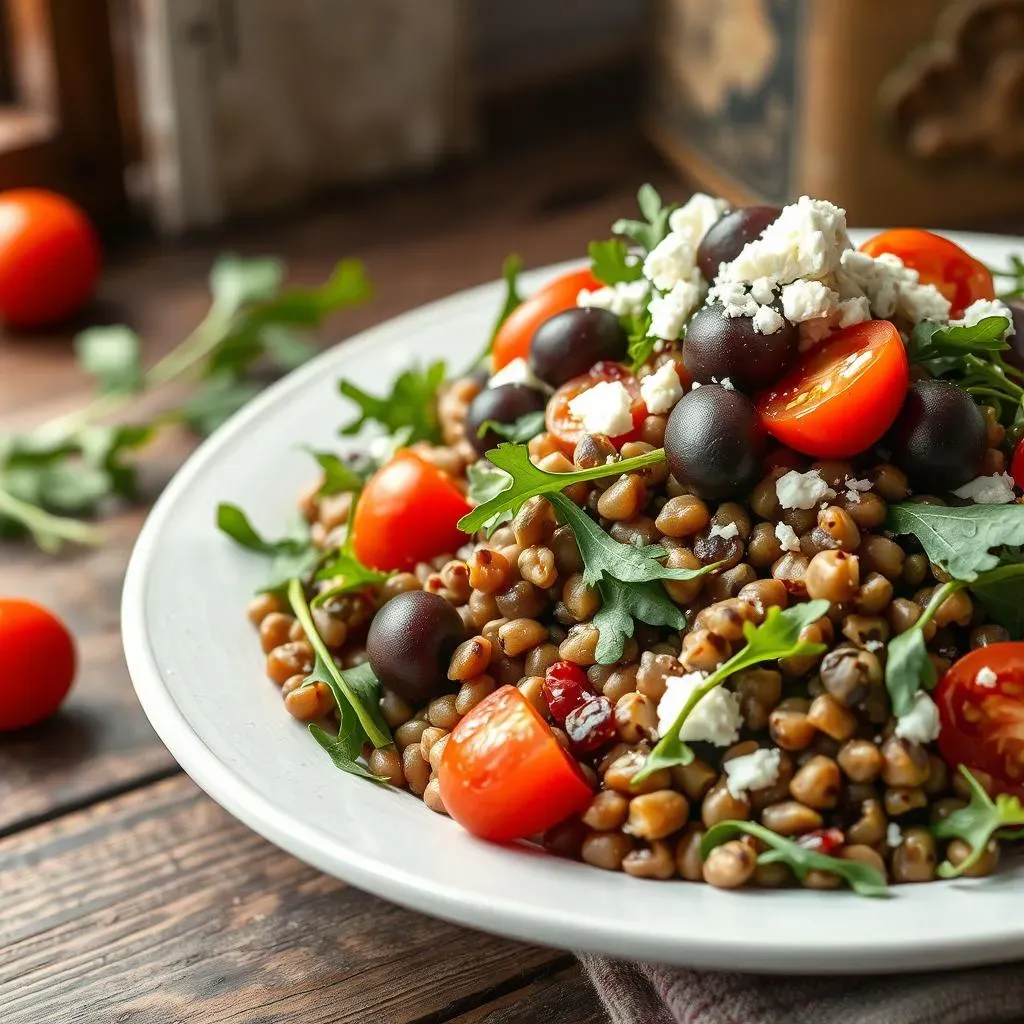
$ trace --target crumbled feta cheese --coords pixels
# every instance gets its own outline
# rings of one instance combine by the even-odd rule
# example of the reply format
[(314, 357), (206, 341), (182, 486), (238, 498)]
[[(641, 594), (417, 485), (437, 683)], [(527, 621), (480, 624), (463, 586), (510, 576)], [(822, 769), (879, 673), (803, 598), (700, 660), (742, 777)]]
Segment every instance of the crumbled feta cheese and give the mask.
[(753, 325), (756, 332), (767, 335), (775, 333), (782, 329), (785, 323), (782, 316), (770, 305), (760, 305), (753, 317)]
[(897, 737), (912, 742), (922, 744), (932, 742), (938, 737), (941, 727), (938, 709), (931, 697), (925, 691), (919, 691), (915, 694), (913, 707), (904, 715), (898, 718), (894, 731)]
[[(701, 698), (689, 715), (679, 733), (680, 738), (688, 742), (706, 741), (720, 747), (729, 746), (737, 740), (743, 720), (737, 695), (719, 685)], [(706, 674), (698, 671), (678, 677), (667, 677), (665, 692), (658, 704), (659, 732), (663, 737), (669, 732), (675, 720), (696, 688), (703, 684)]]
[(995, 671), (988, 666), (984, 666), (976, 673), (974, 681), (977, 686), (984, 688), (994, 688), (998, 681), (998, 677)]
[(758, 310), (758, 303), (742, 284), (727, 282), (720, 282), (714, 288), (710, 297), (722, 303), (723, 307), (723, 315), (728, 318), (733, 318), (741, 316), (755, 316)]
[(794, 529), (789, 525), (780, 521), (775, 527), (775, 534), (783, 551), (795, 552), (801, 550), (799, 538)]
[(743, 799), (748, 792), (765, 789), (773, 785), (778, 779), (781, 761), (781, 751), (774, 749), (759, 749), (749, 754), (736, 757), (724, 762), (722, 766), (726, 775), (726, 786), (730, 794), (737, 799)]
[(700, 382), (694, 381), (691, 386), (690, 391), (695, 390), (702, 386), (701, 385)]
[(845, 495), (847, 501), (854, 504), (860, 502), (860, 493), (870, 491), (873, 485), (871, 481), (867, 479), (857, 479), (847, 476), (844, 481)]
[(885, 642), (877, 639), (869, 639), (864, 642), (864, 648), (870, 652), (875, 653), (881, 650), (886, 646)]
[(786, 319), (793, 323), (799, 323), (831, 316), (838, 310), (839, 294), (817, 280), (800, 280), (784, 286), (781, 293), (783, 312)]
[(833, 317), (811, 319), (798, 325), (800, 334), (799, 351), (805, 352), (819, 343), (832, 333), (834, 321)]
[(870, 320), (872, 318), (869, 300), (863, 296), (859, 296), (840, 301), (838, 308), (838, 318), (837, 325), (840, 329)]
[(645, 258), (643, 268), (644, 275), (659, 291), (669, 291), (679, 283), (691, 279), (695, 266), (695, 248), (688, 239), (679, 234), (669, 233)]
[(729, 207), (725, 200), (696, 191), (683, 206), (674, 211), (669, 218), (669, 227), (671, 232), (686, 239), (694, 253), (707, 232), (721, 217)]
[(1014, 478), (1008, 473), (1004, 472), (999, 474), (978, 477), (956, 489), (952, 493), (961, 498), (971, 500), (977, 504), (1001, 504), (1015, 501)]
[(620, 317), (640, 314), (645, 308), (651, 287), (645, 279), (629, 282), (621, 282), (614, 285), (594, 290), (581, 290), (577, 297), (577, 306), (587, 308), (600, 308), (605, 309)]
[(957, 320), (950, 320), (950, 326), (973, 326), (988, 317), (998, 316), (1004, 317), (1010, 322), (1004, 337), (1014, 334), (1014, 324), (1012, 311), (1006, 304), (999, 300), (978, 299), (965, 309), (963, 317)]
[(843, 252), (836, 278), (842, 299), (866, 297), (869, 301), (871, 311), (881, 319), (899, 315), (914, 323), (924, 319), (941, 321), (948, 319), (950, 303), (933, 285), (921, 285), (917, 272), (907, 267), (895, 255), (884, 253), (875, 258), (853, 249)]
[(735, 391), (735, 386), (729, 377), (723, 377), (720, 382), (720, 386), (726, 390)]
[(702, 290), (699, 284), (688, 281), (681, 281), (664, 295), (654, 297), (650, 300), (649, 309), (652, 319), (649, 335), (670, 341), (678, 340), (685, 324), (702, 300)]
[(583, 429), (590, 433), (598, 433), (614, 437), (633, 430), (633, 421), (631, 413), (632, 398), (620, 381), (603, 381), (582, 392), (568, 403), (569, 413), (580, 421)]
[(752, 283), (750, 289), (752, 297), (759, 303), (769, 305), (774, 301), (775, 295), (775, 286), (771, 278), (767, 277), (756, 278)]
[(835, 498), (835, 491), (826, 484), (817, 469), (802, 473), (796, 470), (790, 470), (776, 481), (776, 493), (781, 507), (785, 509), (811, 509), (825, 498)]
[(727, 540), (736, 537), (739, 533), (737, 525), (733, 522), (723, 525), (713, 524), (709, 532), (709, 538), (720, 537)]
[(887, 827), (886, 836), (886, 842), (889, 847), (894, 849), (898, 847), (902, 844), (903, 838), (902, 830), (898, 824), (894, 822), (890, 822)]
[(521, 384), (542, 391), (550, 393), (553, 389), (534, 374), (528, 362), (525, 358), (520, 357), (513, 360), (492, 376), (488, 382), (488, 387), (495, 388), (507, 384)]
[(640, 380), (641, 395), (650, 413), (657, 414), (668, 412), (682, 396), (683, 391), (674, 362), (668, 360), (652, 373)]

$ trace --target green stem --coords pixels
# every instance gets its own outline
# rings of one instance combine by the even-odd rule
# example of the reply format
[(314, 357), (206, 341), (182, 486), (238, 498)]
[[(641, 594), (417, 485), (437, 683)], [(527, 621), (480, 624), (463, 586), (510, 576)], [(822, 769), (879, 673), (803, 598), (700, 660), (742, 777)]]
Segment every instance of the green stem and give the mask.
[(921, 616), (914, 625), (914, 627), (923, 630), (932, 620), (943, 603), (952, 595), (970, 584), (956, 579), (948, 581), (937, 588), (934, 592)]
[(102, 541), (102, 532), (78, 519), (56, 516), (35, 505), (25, 501), (0, 488), (0, 514), (20, 523), (28, 529), (42, 549), (51, 553), (58, 550), (63, 541), (84, 545), (99, 545)]

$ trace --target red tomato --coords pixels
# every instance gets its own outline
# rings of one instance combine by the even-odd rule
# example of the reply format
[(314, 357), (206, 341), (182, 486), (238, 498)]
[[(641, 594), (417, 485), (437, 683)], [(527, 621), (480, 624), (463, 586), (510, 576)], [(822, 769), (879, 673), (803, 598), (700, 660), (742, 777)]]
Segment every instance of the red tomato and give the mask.
[(960, 318), (967, 307), (978, 299), (995, 299), (995, 290), (992, 275), (984, 265), (953, 242), (943, 237), (921, 229), (904, 228), (886, 231), (870, 239), (859, 248), (873, 258), (885, 252), (895, 255), (907, 266), (917, 271), (921, 282), (934, 285), (951, 303), (951, 318)]
[(528, 358), (532, 339), (538, 327), (545, 321), (558, 313), (576, 306), (578, 293), (582, 290), (595, 290), (602, 287), (588, 269), (580, 269), (561, 275), (539, 290), (517, 307), (502, 324), (495, 337), (492, 355), (492, 371), (495, 372), (517, 358)]
[(56, 712), (70, 689), (75, 675), (76, 657), (74, 642), (69, 632), (62, 622), (46, 609), (30, 601), (11, 598), (0, 598), (0, 732), (15, 730), (40, 722)]
[(507, 842), (541, 833), (588, 806), (593, 791), (570, 755), (558, 743), (549, 726), (515, 686), (506, 685), (480, 702), (454, 727), (439, 764), (438, 777), (443, 803), (450, 816), (473, 835), (496, 842)]
[(418, 563), (455, 550), (466, 541), (466, 536), (457, 526), (458, 520), (473, 508), (446, 474), (411, 451), (403, 449), (399, 451), (369, 479), (357, 503), (351, 528), (354, 553), (364, 564), (379, 570), (411, 570)]
[(34, 328), (58, 322), (78, 310), (92, 295), (100, 271), (100, 249), (96, 234), (84, 212), (65, 197), (45, 190), (25, 188), (0, 193), (0, 316), (13, 327)]
[(572, 455), (579, 440), (586, 433), (579, 420), (569, 411), (569, 402), (598, 383), (620, 381), (632, 398), (631, 413), (633, 425), (631, 431), (610, 438), (615, 447), (638, 439), (641, 425), (649, 413), (642, 399), (638, 380), (620, 364), (612, 362), (599, 362), (586, 374), (574, 378), (559, 387), (546, 405), (546, 425), (554, 440), (565, 453)]
[[(963, 764), (973, 771), (977, 769), (989, 776), (993, 792), (1006, 792), (1024, 799), (1024, 642), (1003, 642), (975, 649), (957, 661), (945, 674), (934, 694), (940, 715), (941, 727), (938, 743), (941, 754), (951, 767)], [(977, 680), (981, 669), (988, 669), (996, 674), (996, 681), (988, 685)]]
[(888, 321), (871, 321), (844, 328), (803, 356), (778, 384), (757, 398), (757, 407), (767, 432), (786, 445), (808, 455), (827, 458), (846, 458), (864, 451), (883, 436), (899, 412), (909, 387), (909, 367), (903, 342), (895, 326)]
[(1024, 488), (1024, 437), (1018, 443), (1013, 456), (1011, 464), (1011, 474), (1017, 487)]

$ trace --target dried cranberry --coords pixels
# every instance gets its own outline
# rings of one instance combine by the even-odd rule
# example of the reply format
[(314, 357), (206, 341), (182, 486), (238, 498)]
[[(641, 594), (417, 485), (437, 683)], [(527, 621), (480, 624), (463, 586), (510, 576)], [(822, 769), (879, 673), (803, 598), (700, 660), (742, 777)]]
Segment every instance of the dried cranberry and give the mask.
[(569, 712), (565, 720), (564, 727), (575, 753), (592, 752), (615, 737), (616, 731), (613, 707), (605, 696), (595, 696)]
[(841, 829), (835, 828), (820, 829), (804, 834), (796, 840), (799, 845), (807, 849), (824, 854), (829, 855), (845, 844), (845, 836)]
[(547, 670), (543, 691), (544, 696), (551, 715), (560, 725), (571, 712), (593, 697), (594, 693), (582, 668), (572, 662), (559, 661), (552, 664)]

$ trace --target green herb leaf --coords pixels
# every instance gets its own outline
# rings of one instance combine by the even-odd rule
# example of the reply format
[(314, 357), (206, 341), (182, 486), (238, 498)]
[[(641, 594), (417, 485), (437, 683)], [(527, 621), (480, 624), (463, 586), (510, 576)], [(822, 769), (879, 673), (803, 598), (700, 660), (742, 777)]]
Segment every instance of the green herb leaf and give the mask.
[(826, 648), (824, 644), (801, 641), (798, 634), (828, 613), (829, 601), (819, 599), (782, 609), (771, 607), (760, 627), (748, 622), (743, 625), (747, 644), (706, 678), (692, 693), (676, 719), (652, 751), (643, 767), (634, 777), (634, 783), (639, 783), (659, 769), (688, 764), (693, 760), (693, 752), (680, 738), (680, 731), (690, 714), (704, 696), (735, 673), (759, 663), (807, 654), (818, 654)]
[(482, 361), (490, 352), (497, 334), (501, 327), (515, 309), (522, 303), (523, 299), (518, 290), (518, 278), (523, 269), (523, 262), (519, 254), (509, 254), (504, 261), (502, 268), (502, 275), (506, 288), (506, 296), (498, 315), (491, 333), (488, 346), (478, 362)]
[(322, 497), (345, 492), (360, 492), (365, 482), (364, 477), (336, 455), (332, 453), (316, 451), (306, 448), (323, 470), (323, 482), (316, 493), (318, 497)]
[(588, 250), (591, 260), (591, 272), (598, 281), (605, 285), (612, 286), (619, 283), (626, 283), (638, 280), (643, 276), (643, 262), (630, 254), (629, 248), (623, 240), (618, 238), (605, 241), (592, 241), (589, 245)]
[(704, 861), (715, 847), (745, 834), (756, 838), (770, 848), (758, 856), (758, 864), (784, 863), (789, 867), (801, 882), (812, 869), (842, 877), (856, 894), (868, 897), (886, 897), (890, 895), (884, 875), (871, 865), (857, 861), (839, 859), (805, 847), (790, 839), (786, 838), (755, 822), (730, 820), (720, 822), (709, 829), (701, 841), (701, 856)]
[(680, 630), (685, 624), (685, 617), (668, 595), (660, 582), (626, 583), (611, 576), (603, 576), (596, 585), (603, 602), (591, 621), (598, 630), (598, 641), (595, 652), (598, 663), (604, 665), (614, 664), (622, 658), (626, 642), (634, 633), (636, 621), (656, 626), (661, 625)]
[(899, 717), (908, 713), (913, 706), (916, 693), (921, 689), (932, 690), (937, 682), (934, 668), (928, 656), (923, 629), (915, 626), (888, 642), (885, 681), (894, 714)]
[(123, 325), (112, 325), (88, 328), (77, 335), (74, 340), (75, 350), (82, 367), (96, 378), (102, 393), (133, 393), (141, 389), (144, 381), (141, 360), (141, 340), (135, 332)]
[(652, 319), (650, 314), (646, 309), (643, 315), (631, 317), (628, 332), (628, 345), (627, 360), (634, 373), (650, 359), (654, 352), (658, 339), (650, 334)]
[(204, 437), (209, 435), (243, 407), (263, 389), (260, 385), (239, 379), (231, 372), (225, 371), (206, 378), (180, 409), (180, 418), (197, 434)]
[(643, 184), (638, 191), (637, 202), (645, 221), (621, 219), (613, 223), (612, 232), (629, 238), (647, 253), (652, 250), (667, 236), (669, 229), (669, 217), (676, 208), (676, 204), (664, 205), (658, 192), (649, 184)]
[(309, 723), (308, 732), (330, 757), (336, 768), (351, 775), (381, 784), (385, 783), (387, 779), (375, 775), (356, 759), (361, 752), (362, 742), (356, 743), (356, 738), (352, 733), (344, 737), (340, 729), (337, 736), (333, 736), (316, 723)]
[(403, 428), (408, 431), (405, 443), (423, 440), (436, 442), (441, 439), (437, 413), (437, 396), (445, 377), (446, 368), (444, 361), (437, 361), (424, 369), (410, 369), (403, 372), (396, 379), (389, 394), (382, 397), (373, 396), (349, 381), (340, 381), (339, 388), (341, 394), (356, 403), (360, 411), (359, 416), (340, 430), (342, 435), (355, 435), (367, 422), (377, 422), (391, 434)]
[[(481, 505), (493, 499), (508, 487), (512, 479), (509, 474), (498, 468), (485, 459), (481, 459), (467, 467), (467, 477), (469, 484), (467, 495), (470, 501), (477, 505)], [(489, 538), (499, 526), (513, 518), (513, 512), (507, 509), (499, 512), (481, 525)]]
[(947, 817), (932, 826), (932, 833), (939, 839), (960, 838), (971, 846), (972, 852), (958, 867), (947, 861), (939, 866), (938, 873), (941, 878), (955, 878), (970, 870), (982, 857), (989, 842), (995, 839), (1014, 840), (1024, 838), (1024, 831), (1008, 830), (1009, 826), (1024, 826), (1024, 808), (1016, 796), (998, 795), (994, 801), (968, 769), (962, 763), (958, 768), (969, 785), (971, 796), (968, 806), (954, 811)]
[(1012, 639), (1017, 640), (1024, 637), (1024, 561), (1005, 564), (981, 574), (969, 584), (972, 595), (982, 604), (991, 619), (1008, 630)]
[(392, 574), (367, 567), (348, 549), (346, 540), (346, 545), (328, 557), (327, 561), (318, 569), (315, 576), (316, 580), (329, 580), (334, 581), (332, 586), (318, 594), (312, 603), (314, 607), (321, 607), (339, 595), (381, 584), (387, 580)]
[(131, 499), (136, 496), (137, 470), (135, 466), (124, 461), (125, 455), (147, 444), (156, 432), (155, 424), (114, 426), (98, 424), (84, 427), (74, 436), (85, 464), (105, 472), (108, 482), (110, 494)]
[(897, 535), (913, 535), (918, 539), (930, 560), (938, 564), (955, 579), (970, 582), (980, 573), (995, 568), (1001, 560), (995, 549), (1024, 544), (1024, 505), (977, 505), (953, 507), (911, 503), (889, 505), (885, 528)]
[(210, 273), (209, 285), (214, 304), (225, 315), (231, 315), (247, 304), (271, 299), (279, 289), (283, 281), (285, 267), (283, 262), (276, 258), (255, 258), (241, 257), (234, 254), (223, 254), (215, 261)]
[(482, 437), (490, 430), (509, 441), (515, 443), (526, 443), (545, 429), (545, 410), (537, 410), (518, 417), (514, 423), (503, 423), (492, 420), (486, 420), (479, 426), (477, 436)]

